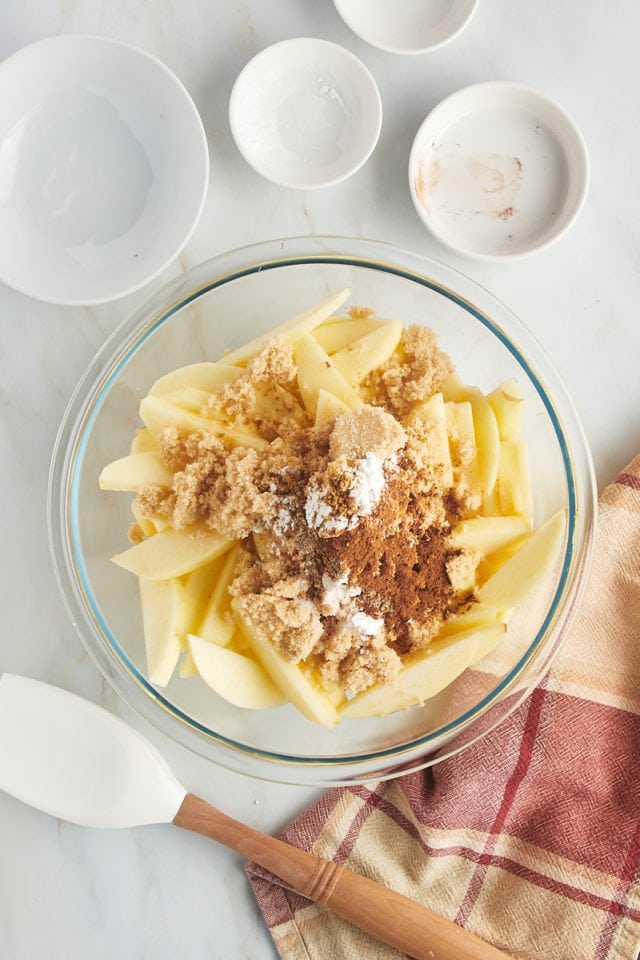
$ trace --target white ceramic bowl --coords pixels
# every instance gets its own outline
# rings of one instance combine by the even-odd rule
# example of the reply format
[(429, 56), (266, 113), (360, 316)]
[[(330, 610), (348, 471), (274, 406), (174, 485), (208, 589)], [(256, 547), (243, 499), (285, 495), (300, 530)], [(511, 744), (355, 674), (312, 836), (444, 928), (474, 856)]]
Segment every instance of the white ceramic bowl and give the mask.
[(208, 186), (209, 160), (205, 133), (197, 110), (185, 87), (163, 63), (143, 50), (109, 38), (63, 34), (27, 46), (0, 63), (0, 280), (20, 291), (41, 300), (67, 304), (93, 304), (115, 299), (139, 288), (159, 274), (180, 252), (198, 222)]
[(380, 49), (397, 54), (417, 54), (429, 52), (441, 47), (453, 40), (469, 23), (478, 5), (478, 0), (392, 0), (334, 0), (336, 10), (350, 29), (363, 40)]
[(374, 79), (362, 62), (341, 46), (316, 38), (295, 38), (278, 43), (260, 52), (244, 67), (233, 87), (229, 108), (231, 130), (239, 150), (249, 164), (266, 179), (287, 187), (305, 189), (329, 186), (345, 179), (358, 170), (370, 156), (378, 140), (382, 121), (381, 99)]
[(588, 187), (589, 167), (587, 150), (581, 132), (561, 106), (531, 88), (509, 82), (487, 82), (463, 88), (440, 103), (425, 119), (414, 140), (409, 163), (409, 187), (414, 204), (422, 221), (441, 242), (456, 252), (483, 259), (498, 260), (521, 257), (548, 246), (569, 229), (582, 207)]

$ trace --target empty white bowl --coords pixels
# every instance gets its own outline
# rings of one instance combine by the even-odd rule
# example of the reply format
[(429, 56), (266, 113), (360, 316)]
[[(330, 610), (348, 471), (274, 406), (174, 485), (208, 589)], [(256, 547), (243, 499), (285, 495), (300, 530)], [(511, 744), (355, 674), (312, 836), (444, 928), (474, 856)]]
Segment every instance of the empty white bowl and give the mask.
[(345, 179), (361, 167), (373, 151), (380, 133), (382, 118), (381, 100), (375, 80), (361, 61), (341, 46), (316, 38), (296, 38), (277, 43), (258, 53), (244, 68), (234, 84), (229, 105), (229, 119), (232, 133), (239, 150), (246, 160), (260, 175), (277, 184), (298, 189), (306, 189), (329, 186)]
[(478, 0), (333, 0), (336, 10), (350, 29), (363, 40), (380, 49), (397, 54), (421, 54), (440, 48), (455, 38), (469, 23), (478, 5)]
[(63, 34), (27, 46), (0, 63), (0, 279), (15, 289), (41, 300), (66, 304), (93, 304), (112, 300), (138, 289), (159, 274), (180, 252), (198, 222), (208, 186), (209, 160), (205, 133), (197, 110), (185, 87), (162, 62), (141, 49), (109, 38)]
[(589, 182), (588, 154), (582, 135), (570, 116), (556, 103), (531, 88), (509, 82), (486, 82), (461, 89), (436, 106), (420, 127), (411, 150), (409, 165), (409, 182), (412, 199), (422, 221), (441, 242), (456, 252), (483, 259), (501, 260), (524, 256), (547, 246), (563, 234), (574, 221), (583, 205)]

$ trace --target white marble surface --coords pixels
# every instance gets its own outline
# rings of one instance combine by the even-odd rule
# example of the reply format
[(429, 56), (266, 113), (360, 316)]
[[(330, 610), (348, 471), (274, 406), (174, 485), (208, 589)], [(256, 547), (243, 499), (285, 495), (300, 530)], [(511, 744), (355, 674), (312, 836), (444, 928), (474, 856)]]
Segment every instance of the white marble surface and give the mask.
[[(527, 4), (504, 0), (482, 0), (473, 22), (454, 43), (433, 54), (403, 58), (367, 47), (341, 23), (330, 0), (247, 0), (242, 4), (217, 0), (5, 0), (0, 6), (0, 59), (35, 39), (62, 32), (87, 32), (127, 39), (157, 54), (183, 79), (201, 111), (211, 146), (211, 184), (204, 215), (188, 247), (164, 278), (222, 250), (276, 236), (330, 233), (384, 239), (451, 262), (501, 297), (537, 335), (569, 387), (590, 440), (600, 486), (627, 462), (640, 446), (640, 193), (637, 182), (640, 130), (638, 118), (640, 7), (629, 0)], [(3, 960), (137, 958), (247, 958), (267, 960), (276, 956), (237, 857), (205, 840), (166, 826), (118, 832), (91, 831), (57, 822), (0, 793), (0, 955)], [(97, 348), (143, 294), (99, 308), (64, 308), (37, 303), (0, 285), (0, 467), (4, 553), (0, 583), (0, 669), (27, 674), (67, 687), (107, 706), (142, 730), (161, 748), (179, 777), (190, 788), (260, 829), (274, 831), (308, 803), (315, 791), (251, 781), (211, 766), (168, 742), (144, 724), (104, 684), (73, 631), (58, 595), (49, 557), (45, 513), (47, 471), (57, 427), (75, 383)], [(559, 100), (583, 129), (592, 161), (592, 184), (585, 209), (571, 231), (553, 247), (524, 261), (488, 265), (451, 256), (425, 233), (408, 198), (406, 167), (411, 141), (425, 113), (444, 96), (467, 83), (489, 79), (508, 79), (528, 83)], [(282, 38), (301, 35), (318, 36), (346, 45), (365, 61), (379, 83), (385, 114), (381, 140), (371, 160), (348, 182), (319, 192), (297, 193), (262, 181), (240, 158), (229, 133), (227, 103), (234, 77), (254, 52)]]

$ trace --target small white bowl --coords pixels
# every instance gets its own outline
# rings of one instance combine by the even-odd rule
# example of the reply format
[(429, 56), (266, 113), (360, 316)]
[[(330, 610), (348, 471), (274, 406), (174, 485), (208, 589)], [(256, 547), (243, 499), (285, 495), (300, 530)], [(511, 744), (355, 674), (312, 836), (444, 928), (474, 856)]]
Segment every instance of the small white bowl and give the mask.
[(479, 0), (333, 0), (336, 10), (347, 25), (355, 34), (368, 43), (385, 51), (400, 54), (419, 54), (436, 50), (453, 40), (467, 25), (475, 13)]
[(463, 88), (440, 103), (426, 118), (415, 137), (409, 160), (409, 187), (418, 215), (436, 238), (456, 252), (487, 260), (518, 258), (547, 247), (571, 226), (583, 205), (589, 182), (589, 160), (583, 137), (572, 119), (558, 104), (528, 87), (508, 82), (489, 82)]
[(342, 181), (359, 169), (372, 153), (380, 134), (382, 119), (381, 99), (374, 79), (362, 62), (343, 47), (327, 41), (313, 38), (296, 38), (277, 43), (261, 51), (243, 68), (234, 85), (229, 103), (229, 119), (232, 133), (239, 150), (246, 160), (260, 175), (277, 184), (298, 189), (325, 187)]
[(134, 46), (108, 38), (78, 35), (60, 35), (27, 46), (0, 63), (0, 280), (21, 292), (41, 300), (70, 305), (95, 304), (112, 300), (138, 289), (158, 275), (182, 250), (199, 220), (208, 187), (209, 159), (205, 133), (197, 110), (185, 87), (161, 61)]

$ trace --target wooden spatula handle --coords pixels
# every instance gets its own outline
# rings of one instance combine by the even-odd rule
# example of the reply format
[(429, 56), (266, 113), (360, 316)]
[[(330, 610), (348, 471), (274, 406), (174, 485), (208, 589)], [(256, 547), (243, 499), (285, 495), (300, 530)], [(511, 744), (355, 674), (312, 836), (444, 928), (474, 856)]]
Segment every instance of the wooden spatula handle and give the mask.
[(231, 848), (269, 870), (305, 897), (319, 903), (378, 939), (418, 960), (509, 960), (505, 954), (456, 925), (419, 904), (379, 883), (253, 829), (229, 817), (196, 796), (188, 793), (173, 822), (180, 827), (202, 834)]

